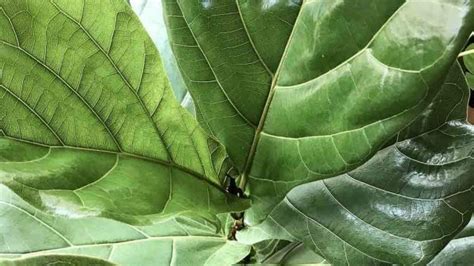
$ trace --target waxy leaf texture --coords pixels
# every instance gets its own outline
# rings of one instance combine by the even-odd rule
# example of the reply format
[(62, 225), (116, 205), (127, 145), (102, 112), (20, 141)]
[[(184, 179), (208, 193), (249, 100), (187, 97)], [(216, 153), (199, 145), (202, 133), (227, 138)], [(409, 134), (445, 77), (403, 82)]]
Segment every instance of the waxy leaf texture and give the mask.
[[(246, 213), (246, 221), (251, 225), (263, 220), (274, 205), (292, 188), (298, 185), (343, 174), (363, 164), (418, 116), (433, 100), (474, 26), (474, 2), (461, 0), (407, 0), (381, 1), (377, 0), (331, 1), (259, 1), (241, 0), (205, 1), (163, 0), (173, 50), (204, 126), (224, 144), (241, 175), (241, 186), (246, 186), (254, 207)], [(274, 199), (268, 199), (274, 193)]]

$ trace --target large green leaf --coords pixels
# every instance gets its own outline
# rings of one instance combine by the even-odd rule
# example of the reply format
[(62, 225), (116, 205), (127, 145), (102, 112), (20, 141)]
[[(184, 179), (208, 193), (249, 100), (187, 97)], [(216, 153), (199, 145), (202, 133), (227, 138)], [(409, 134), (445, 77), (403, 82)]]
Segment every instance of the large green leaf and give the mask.
[[(425, 134), (442, 126), (448, 121), (455, 120), (462, 121), (466, 121), (466, 106), (469, 99), (469, 90), (466, 85), (461, 69), (456, 62), (451, 69), (444, 83), (430, 104), (420, 114), (416, 120), (398, 134), (396, 138), (399, 141)], [(278, 184), (276, 184), (273, 194), (278, 196), (279, 191), (284, 191), (284, 189), (278, 189)], [(394, 143), (395, 139), (390, 144), (390, 145)]]
[(72, 219), (52, 216), (39, 211), (28, 204), (7, 188), (0, 185), (0, 261), (0, 265), (8, 261), (22, 265), (44, 265), (48, 262), (71, 260), (76, 265), (90, 265), (98, 262), (86, 261), (92, 258), (104, 260), (121, 265), (228, 265), (239, 262), (249, 253), (250, 247), (233, 241), (228, 241), (223, 233), (223, 229), (216, 228), (204, 220), (185, 218), (175, 218), (149, 226), (133, 226), (104, 218), (91, 217)]
[(455, 65), (434, 100), (408, 128), (399, 134), (397, 142), (380, 151), (364, 165), (346, 174), (296, 187), (273, 210), (264, 222), (239, 234), (239, 241), (246, 243), (253, 243), (268, 239), (277, 238), (303, 242), (332, 263), (339, 264), (358, 264), (363, 265), (371, 263), (424, 264), (430, 261), (468, 222), (474, 208), (474, 180), (472, 176), (474, 169), (474, 126), (466, 124), (466, 109), (468, 97), (468, 90), (459, 67)]
[(474, 215), (469, 224), (460, 232), (456, 238), (452, 241), (431, 261), (429, 265), (470, 265), (474, 264)]
[(366, 161), (423, 111), (431, 102), (474, 26), (474, 2), (461, 0), (403, 0), (383, 1), (376, 0), (300, 1), (256, 1), (244, 0), (202, 1), (164, 0), (165, 11), (173, 49), (184, 78), (206, 127), (225, 145), (242, 178), (241, 187), (248, 183), (248, 189), (256, 211), (247, 213), (247, 222), (254, 224), (263, 219), (270, 209), (271, 204), (260, 199), (272, 192), (280, 197), (296, 185), (333, 176), (350, 171)]
[(6, 184), (34, 205), (58, 214), (69, 216), (100, 215), (136, 223), (147, 222), (155, 218), (184, 212), (217, 213), (244, 209), (246, 203), (226, 194), (222, 187), (223, 175), (227, 171), (225, 151), (199, 127), (190, 114), (176, 103), (164, 72), (158, 52), (128, 5), (122, 1), (62, 1), (30, 1), (0, 0), (0, 135), (4, 135), (0, 140), (0, 182)]
[[(474, 169), (473, 159), (474, 128), (460, 122), (453, 122), (426, 135), (398, 143), (380, 152), (365, 165), (352, 172), (326, 180), (302, 185), (292, 190), (286, 197), (271, 213), (265, 222), (243, 233), (243, 238), (250, 242), (259, 241), (263, 238), (279, 238), (304, 241), (332, 263), (341, 264), (365, 264), (375, 262), (384, 262), (410, 264), (427, 262), (443, 248), (468, 222), (473, 208), (474, 198), (472, 173)], [(453, 140), (446, 142), (446, 135)], [(261, 231), (266, 232), (262, 237)]]

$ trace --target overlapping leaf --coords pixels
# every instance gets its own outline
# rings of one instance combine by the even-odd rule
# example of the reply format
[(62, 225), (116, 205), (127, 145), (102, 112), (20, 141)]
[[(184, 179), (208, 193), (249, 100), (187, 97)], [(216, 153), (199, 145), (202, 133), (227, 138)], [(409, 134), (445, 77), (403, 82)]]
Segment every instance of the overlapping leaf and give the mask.
[(292, 190), (263, 223), (239, 235), (239, 240), (250, 243), (268, 239), (279, 238), (296, 241), (302, 241), (331, 262), (337, 264), (371, 264), (375, 263), (418, 264), (426, 264), (468, 223), (474, 208), (474, 180), (471, 175), (474, 170), (474, 126), (466, 124), (466, 110), (468, 95), (468, 90), (459, 67), (455, 65), (446, 81), (432, 103), (412, 125), (399, 135), (399, 141), (381, 151), (365, 164), (353, 171), (336, 177), (299, 186)]
[(225, 145), (233, 161), (241, 173), (243, 186), (248, 180), (248, 190), (254, 204), (253, 211), (246, 213), (247, 222), (253, 224), (263, 219), (282, 196), (296, 185), (326, 178), (350, 171), (365, 162), (425, 109), (430, 104), (474, 25), (474, 2), (457, 0), (357, 1), (252, 1), (246, 0), (204, 1), (165, 0), (166, 15), (173, 48), (180, 68), (205, 126)]
[(466, 264), (466, 265), (474, 263), (474, 216), (468, 225), (460, 232), (456, 238), (447, 245), (445, 249), (438, 254), (428, 265), (459, 265)]
[(325, 259), (315, 253), (310, 249), (306, 247), (301, 243), (297, 242), (291, 242), (279, 240), (269, 240), (257, 244), (253, 246), (256, 251), (256, 255), (255, 257), (257, 263), (271, 264), (282, 265), (316, 265), (326, 263)]
[(1, 225), (0, 234), (0, 265), (38, 265), (70, 262), (75, 265), (103, 265), (107, 262), (122, 265), (227, 265), (238, 262), (249, 253), (249, 247), (232, 241), (228, 241), (222, 231), (203, 220), (184, 218), (176, 218), (150, 226), (133, 226), (104, 218), (93, 217), (73, 219), (51, 216), (39, 211), (28, 204), (7, 188), (0, 184), (0, 221)]
[(226, 171), (224, 150), (199, 127), (190, 114), (176, 103), (156, 49), (131, 10), (124, 1), (61, 1), (27, 1), (1, 0), (0, 5), (0, 134), (0, 182), (7, 185), (35, 206), (66, 216), (100, 215), (136, 223), (149, 222), (154, 218), (185, 212), (198, 212), (203, 215), (244, 209), (245, 203), (227, 195), (222, 188), (222, 176)]

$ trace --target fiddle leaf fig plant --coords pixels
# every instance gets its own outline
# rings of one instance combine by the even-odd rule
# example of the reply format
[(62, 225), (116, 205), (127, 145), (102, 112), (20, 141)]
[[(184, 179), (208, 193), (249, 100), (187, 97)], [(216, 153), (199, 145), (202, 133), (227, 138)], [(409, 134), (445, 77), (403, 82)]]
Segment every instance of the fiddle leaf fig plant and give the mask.
[(457, 60), (474, 28), (474, 0), (345, 0), (329, 1), (307, 0), (160, 0), (103, 0), (0, 0), (0, 265), (226, 265), (241, 263), (417, 264), (472, 263), (472, 215), (474, 208), (474, 127), (465, 120), (469, 93), (466, 78)]
[(204, 126), (225, 145), (230, 157), (240, 172), (241, 187), (246, 189), (252, 200), (253, 206), (246, 216), (248, 224), (256, 224), (262, 221), (281, 199), (295, 186), (336, 176), (354, 169), (369, 159), (417, 117), (432, 102), (448, 72), (473, 29), (474, 17), (472, 1), (318, 1), (195, 1), (163, 0), (173, 49)]

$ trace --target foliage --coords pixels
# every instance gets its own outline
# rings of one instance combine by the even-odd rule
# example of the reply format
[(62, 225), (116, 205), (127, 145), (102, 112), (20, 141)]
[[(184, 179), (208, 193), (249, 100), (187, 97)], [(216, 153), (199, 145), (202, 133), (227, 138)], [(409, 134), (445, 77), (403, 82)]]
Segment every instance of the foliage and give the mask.
[[(138, 265), (223, 265), (236, 263), (427, 264), (472, 262), (472, 221), (468, 226), (474, 207), (474, 127), (465, 121), (469, 91), (465, 78), (456, 60), (474, 28), (474, 0), (388, 1), (236, 0), (202, 1), (164, 0), (161, 7), (156, 1), (88, 0), (65, 1), (0, 0), (0, 259), (6, 265), (59, 264)], [(463, 56), (468, 70), (473, 57)], [(232, 185), (235, 177), (244, 196)]]

